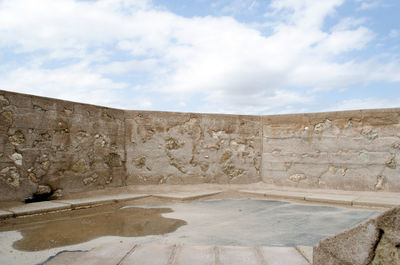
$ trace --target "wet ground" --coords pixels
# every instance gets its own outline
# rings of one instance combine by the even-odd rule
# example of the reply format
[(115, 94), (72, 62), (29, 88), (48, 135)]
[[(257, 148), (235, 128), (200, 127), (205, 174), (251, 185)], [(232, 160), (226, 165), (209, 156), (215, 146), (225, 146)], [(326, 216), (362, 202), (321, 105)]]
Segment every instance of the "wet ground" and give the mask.
[(215, 200), (180, 203), (134, 205), (128, 202), (97, 207), (21, 218), (13, 218), (0, 222), (0, 264), (34, 264), (44, 260), (51, 255), (64, 250), (76, 251), (87, 250), (98, 244), (111, 241), (115, 242), (132, 242), (136, 244), (151, 243), (201, 245), (236, 246), (290, 246), (303, 245), (314, 246), (320, 239), (336, 234), (354, 226), (378, 214), (377, 211), (316, 205), (307, 205), (281, 201), (248, 199), (219, 199)]
[(88, 241), (103, 236), (136, 237), (169, 233), (186, 224), (183, 220), (162, 217), (161, 214), (172, 212), (172, 210), (167, 208), (149, 208), (151, 209), (131, 207), (121, 209), (122, 205), (110, 205), (100, 208), (94, 208), (65, 212), (63, 214), (41, 215), (29, 218), (30, 217), (11, 219), (3, 222), (0, 231), (18, 230), (21, 234), (23, 238), (13, 243), (13, 248), (24, 251), (36, 251), (68, 245), (76, 244)]

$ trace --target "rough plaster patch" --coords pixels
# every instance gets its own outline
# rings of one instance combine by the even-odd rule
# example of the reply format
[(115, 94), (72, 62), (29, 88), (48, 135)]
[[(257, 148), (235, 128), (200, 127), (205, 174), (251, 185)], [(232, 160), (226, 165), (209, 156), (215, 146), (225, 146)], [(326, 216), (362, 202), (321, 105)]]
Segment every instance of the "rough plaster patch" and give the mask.
[(391, 145), (393, 149), (400, 149), (400, 142), (396, 142)]
[(46, 112), (47, 110), (37, 105), (33, 105), (33, 109), (38, 112)]
[(87, 177), (82, 180), (84, 184), (84, 185), (88, 185), (93, 183), (97, 181), (98, 177), (99, 176), (95, 173), (89, 177)]
[(11, 160), (13, 160), (14, 164), (18, 166), (22, 166), (23, 158), (21, 154), (19, 153), (15, 153), (10, 156)]
[(328, 119), (327, 119), (323, 122), (319, 123), (314, 126), (314, 131), (315, 133), (319, 133), (326, 129), (327, 127), (328, 129), (331, 125), (331, 121)]
[(306, 179), (307, 177), (303, 174), (293, 174), (295, 175), (291, 175), (289, 178), (289, 180), (294, 181), (292, 182), (297, 182), (297, 183), (301, 181)]
[(385, 163), (386, 166), (392, 169), (395, 169), (397, 165), (396, 162), (395, 155), (392, 154), (391, 158)]
[(138, 168), (143, 168), (146, 164), (146, 158), (145, 156), (141, 156), (141, 157), (135, 159), (133, 162), (137, 169)]
[(4, 106), (10, 105), (9, 104), (9, 100), (5, 97), (2, 95), (0, 95), (0, 104)]
[(369, 140), (374, 140), (378, 137), (378, 133), (375, 130), (371, 129), (362, 129), (361, 134), (363, 136)]
[(15, 188), (18, 188), (20, 185), (20, 176), (18, 172), (16, 167), (5, 167), (7, 168), (3, 168), (0, 172), (0, 176), (3, 177), (9, 185)]
[(1, 114), (5, 120), (7, 124), (12, 124), (13, 122), (13, 113), (10, 111), (2, 111)]
[(111, 168), (113, 167), (117, 167), (121, 166), (121, 162), (120, 155), (115, 153), (109, 153), (108, 155), (104, 156), (104, 162), (107, 166)]
[(222, 154), (219, 160), (219, 164), (223, 164), (224, 163), (232, 157), (232, 151), (228, 150), (225, 150)]
[(384, 186), (385, 181), (386, 181), (384, 176), (381, 176), (381, 175), (377, 177), (377, 179), (375, 187), (376, 190), (382, 190)]
[(89, 171), (89, 166), (85, 159), (82, 158), (76, 162), (71, 168), (71, 170), (78, 173), (82, 173), (87, 171), (88, 169)]
[(50, 191), (52, 191), (50, 186), (46, 185), (38, 185), (38, 187), (36, 193), (37, 194), (48, 194), (52, 192)]
[(177, 140), (173, 138), (170, 138), (166, 140), (166, 148), (169, 150), (175, 150), (181, 148), (184, 144), (183, 140), (182, 142)]
[(232, 140), (230, 143), (230, 147), (234, 150), (240, 152), (244, 152), (246, 148), (247, 147), (243, 144), (237, 143), (236, 141)]

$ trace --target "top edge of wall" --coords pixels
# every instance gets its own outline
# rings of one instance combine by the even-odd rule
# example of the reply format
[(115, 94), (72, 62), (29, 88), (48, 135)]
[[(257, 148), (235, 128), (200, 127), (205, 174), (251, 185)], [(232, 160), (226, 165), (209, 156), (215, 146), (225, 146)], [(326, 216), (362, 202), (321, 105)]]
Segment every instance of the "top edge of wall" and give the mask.
[(268, 118), (272, 118), (276, 117), (277, 118), (282, 117), (293, 116), (291, 117), (307, 116), (330, 116), (339, 115), (343, 116), (362, 115), (370, 113), (400, 113), (400, 107), (398, 108), (375, 108), (367, 109), (345, 110), (340, 110), (320, 112), (297, 113), (277, 114), (260, 115), (260, 116)]
[(144, 113), (164, 113), (169, 114), (192, 115), (204, 115), (223, 116), (227, 116), (256, 117), (271, 118), (294, 117), (292, 118), (306, 116), (320, 117), (324, 116), (329, 117), (338, 115), (343, 116), (363, 116), (370, 113), (400, 113), (400, 108), (391, 108), (369, 109), (347, 110), (320, 112), (298, 113), (276, 114), (255, 115), (245, 114), (214, 113), (188, 112), (163, 111), (159, 110), (135, 110), (111, 107), (100, 105), (79, 102), (48, 97), (16, 92), (0, 89), (0, 93), (5, 93), (24, 96), (57, 101), (58, 102), (63, 102), (75, 104), (79, 104), (83, 105), (96, 107), (100, 108), (116, 110), (137, 113), (143, 112)]

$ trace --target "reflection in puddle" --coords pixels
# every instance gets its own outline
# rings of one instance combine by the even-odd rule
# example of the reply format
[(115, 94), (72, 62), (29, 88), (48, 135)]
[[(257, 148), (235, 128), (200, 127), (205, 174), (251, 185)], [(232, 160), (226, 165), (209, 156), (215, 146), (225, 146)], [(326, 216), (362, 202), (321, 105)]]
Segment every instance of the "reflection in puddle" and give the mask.
[(13, 224), (8, 230), (17, 230), (21, 232), (23, 238), (13, 243), (13, 247), (19, 250), (28, 251), (36, 251), (85, 242), (103, 236), (117, 236), (130, 237), (150, 235), (155, 235), (173, 232), (179, 227), (187, 223), (182, 220), (161, 217), (162, 213), (172, 212), (172, 210), (167, 208), (153, 208), (149, 209), (141, 208), (126, 208), (124, 209), (116, 209), (106, 212), (92, 212), (91, 214), (79, 215), (69, 213), (69, 215), (55, 220), (40, 220), (35, 223)]

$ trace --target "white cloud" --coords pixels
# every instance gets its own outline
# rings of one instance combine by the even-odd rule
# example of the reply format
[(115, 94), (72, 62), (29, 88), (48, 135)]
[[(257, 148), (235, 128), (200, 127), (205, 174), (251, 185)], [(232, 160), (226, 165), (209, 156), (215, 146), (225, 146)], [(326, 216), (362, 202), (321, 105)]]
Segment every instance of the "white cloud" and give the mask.
[[(355, 83), (378, 81), (399, 82), (399, 63), (395, 61), (388, 62), (343, 60), (343, 55), (350, 52), (365, 49), (374, 38), (374, 33), (364, 25), (364, 19), (345, 18), (327, 31), (322, 30), (324, 21), (329, 16), (334, 16), (336, 8), (345, 0), (273, 0), (270, 6), (270, 14), (275, 22), (269, 25), (273, 34), (266, 36), (259, 31), (230, 17), (200, 17), (186, 18), (152, 5), (151, 1), (139, 0), (101, 0), (97, 1), (51, 0), (2, 0), (0, 4), (0, 47), (13, 47), (14, 53), (25, 52), (44, 53), (37, 56), (30, 56), (25, 65), (14, 68), (10, 66), (0, 77), (0, 86), (5, 89), (113, 106), (122, 105), (131, 108), (148, 108), (154, 106), (146, 92), (161, 93), (167, 97), (180, 99), (177, 105), (185, 108), (185, 100), (194, 95), (204, 95), (205, 109), (223, 112), (262, 113), (281, 108), (287, 110), (313, 103), (317, 91), (348, 87)], [(126, 79), (144, 72), (151, 77), (139, 84), (114, 80), (111, 75), (124, 75)], [(72, 63), (50, 69), (44, 67), (47, 61), (55, 60), (74, 59)], [(127, 99), (126, 92), (143, 90), (135, 98)], [(256, 1), (240, 0), (250, 9)], [(295, 88), (309, 89), (310, 94), (296, 92)]]
[(366, 10), (375, 8), (381, 6), (381, 3), (379, 1), (371, 0), (355, 0), (360, 3), (360, 5), (358, 9), (361, 10)]
[(392, 29), (389, 34), (389, 37), (392, 38), (397, 38), (398, 37), (400, 33), (399, 30), (395, 29)]

